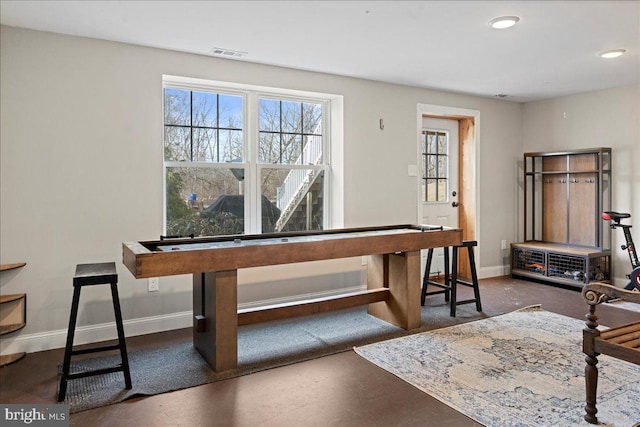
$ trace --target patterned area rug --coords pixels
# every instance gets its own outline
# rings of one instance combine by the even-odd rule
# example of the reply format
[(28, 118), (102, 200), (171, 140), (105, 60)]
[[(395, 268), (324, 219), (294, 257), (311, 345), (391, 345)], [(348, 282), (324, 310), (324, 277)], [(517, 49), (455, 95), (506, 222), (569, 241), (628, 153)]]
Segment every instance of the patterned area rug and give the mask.
[[(120, 402), (134, 397), (153, 395), (235, 377), (350, 350), (355, 347), (427, 330), (440, 328), (499, 314), (488, 309), (481, 313), (477, 312), (474, 307), (460, 306), (457, 317), (449, 317), (449, 305), (441, 297), (435, 305), (428, 299), (428, 306), (422, 310), (422, 329), (406, 331), (367, 314), (367, 306), (277, 321), (241, 326), (238, 333), (238, 368), (218, 373), (213, 372), (193, 347), (191, 339), (158, 348), (134, 351), (128, 351), (133, 390), (125, 390), (123, 376), (120, 372), (69, 381), (65, 403), (70, 405), (70, 412), (73, 413)], [(120, 364), (120, 355), (107, 355), (93, 358), (72, 360), (72, 371), (85, 371)]]
[[(582, 321), (531, 307), (507, 314), (486, 319), (355, 348), (358, 354), (485, 426), (590, 426), (584, 419), (584, 355), (582, 351)], [(619, 427), (629, 427), (640, 421), (640, 367), (608, 356), (599, 356), (598, 415), (601, 424)]]

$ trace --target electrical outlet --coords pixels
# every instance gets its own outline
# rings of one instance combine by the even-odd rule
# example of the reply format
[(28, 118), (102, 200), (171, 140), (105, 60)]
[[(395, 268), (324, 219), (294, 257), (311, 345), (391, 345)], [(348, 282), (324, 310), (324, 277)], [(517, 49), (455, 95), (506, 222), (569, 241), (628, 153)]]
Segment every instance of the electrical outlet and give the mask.
[(154, 292), (159, 291), (159, 278), (155, 277), (157, 278), (149, 278), (148, 281), (148, 292)]
[(503, 250), (507, 249), (507, 241), (505, 240), (501, 240), (501, 249)]

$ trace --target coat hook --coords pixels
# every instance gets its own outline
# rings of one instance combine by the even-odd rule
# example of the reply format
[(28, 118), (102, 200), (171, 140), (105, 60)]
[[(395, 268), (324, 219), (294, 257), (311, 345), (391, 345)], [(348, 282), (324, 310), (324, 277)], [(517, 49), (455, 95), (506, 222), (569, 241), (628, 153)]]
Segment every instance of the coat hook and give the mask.
[(383, 130), (384, 130), (384, 123), (382, 118), (380, 118), (379, 123), (380, 129)]

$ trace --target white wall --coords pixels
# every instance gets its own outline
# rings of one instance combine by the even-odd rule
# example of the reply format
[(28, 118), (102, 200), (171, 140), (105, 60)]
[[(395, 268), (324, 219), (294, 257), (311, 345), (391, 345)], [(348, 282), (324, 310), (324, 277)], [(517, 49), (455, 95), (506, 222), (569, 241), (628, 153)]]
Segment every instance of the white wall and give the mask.
[[(523, 112), (523, 152), (529, 152), (600, 147), (612, 147), (612, 210), (632, 213), (631, 223), (636, 225), (632, 230), (635, 240), (640, 241), (640, 155), (640, 85), (630, 86), (535, 102), (525, 104)], [(613, 271), (616, 285), (621, 285), (629, 282), (624, 276), (630, 272), (629, 256), (619, 248), (625, 242), (621, 230), (614, 230), (612, 235)], [(522, 237), (522, 227), (518, 236)]]
[[(118, 263), (120, 296), (127, 335), (190, 325), (191, 285), (189, 276), (161, 278), (158, 293), (147, 293), (145, 280), (136, 280), (121, 264), (121, 241), (156, 239), (162, 232), (162, 74), (336, 94), (344, 97), (344, 227), (416, 222), (416, 177), (408, 177), (407, 166), (416, 163), (416, 108), (419, 103), (480, 110), (479, 171), (480, 191), (479, 266), (481, 276), (501, 271), (508, 262), (508, 252), (500, 250), (500, 240), (514, 241), (516, 233), (517, 186), (516, 165), (522, 154), (522, 106), (517, 103), (256, 64), (75, 37), (1, 27), (1, 109), (0, 254), (2, 263), (27, 261), (26, 268), (1, 274), (1, 293), (28, 293), (28, 323), (25, 329), (2, 339), (2, 353), (63, 347), (72, 295), (71, 281), (76, 263), (114, 260)], [(293, 292), (307, 284), (332, 288), (358, 286), (362, 268), (358, 262), (331, 267), (312, 265), (303, 280), (287, 278), (285, 265), (261, 274), (263, 281), (280, 284)], [(103, 325), (114, 320), (105, 288), (84, 289), (78, 323), (82, 328), (76, 343), (107, 338)], [(241, 272), (240, 302), (250, 304), (254, 298), (264, 298), (256, 273)], [(385, 118), (385, 131), (379, 130), (378, 119)]]

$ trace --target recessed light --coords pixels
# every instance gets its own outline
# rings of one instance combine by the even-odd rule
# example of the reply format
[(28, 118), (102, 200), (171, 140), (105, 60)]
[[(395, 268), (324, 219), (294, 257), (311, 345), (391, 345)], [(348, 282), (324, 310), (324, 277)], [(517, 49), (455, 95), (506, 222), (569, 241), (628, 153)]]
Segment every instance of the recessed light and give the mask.
[(513, 26), (520, 21), (519, 17), (515, 16), (503, 16), (492, 19), (489, 23), (489, 26), (495, 29), (504, 29), (509, 28)]
[(608, 59), (614, 58), (618, 57), (622, 55), (626, 52), (626, 49), (613, 49), (615, 50), (610, 50), (599, 53), (598, 55), (603, 58)]

